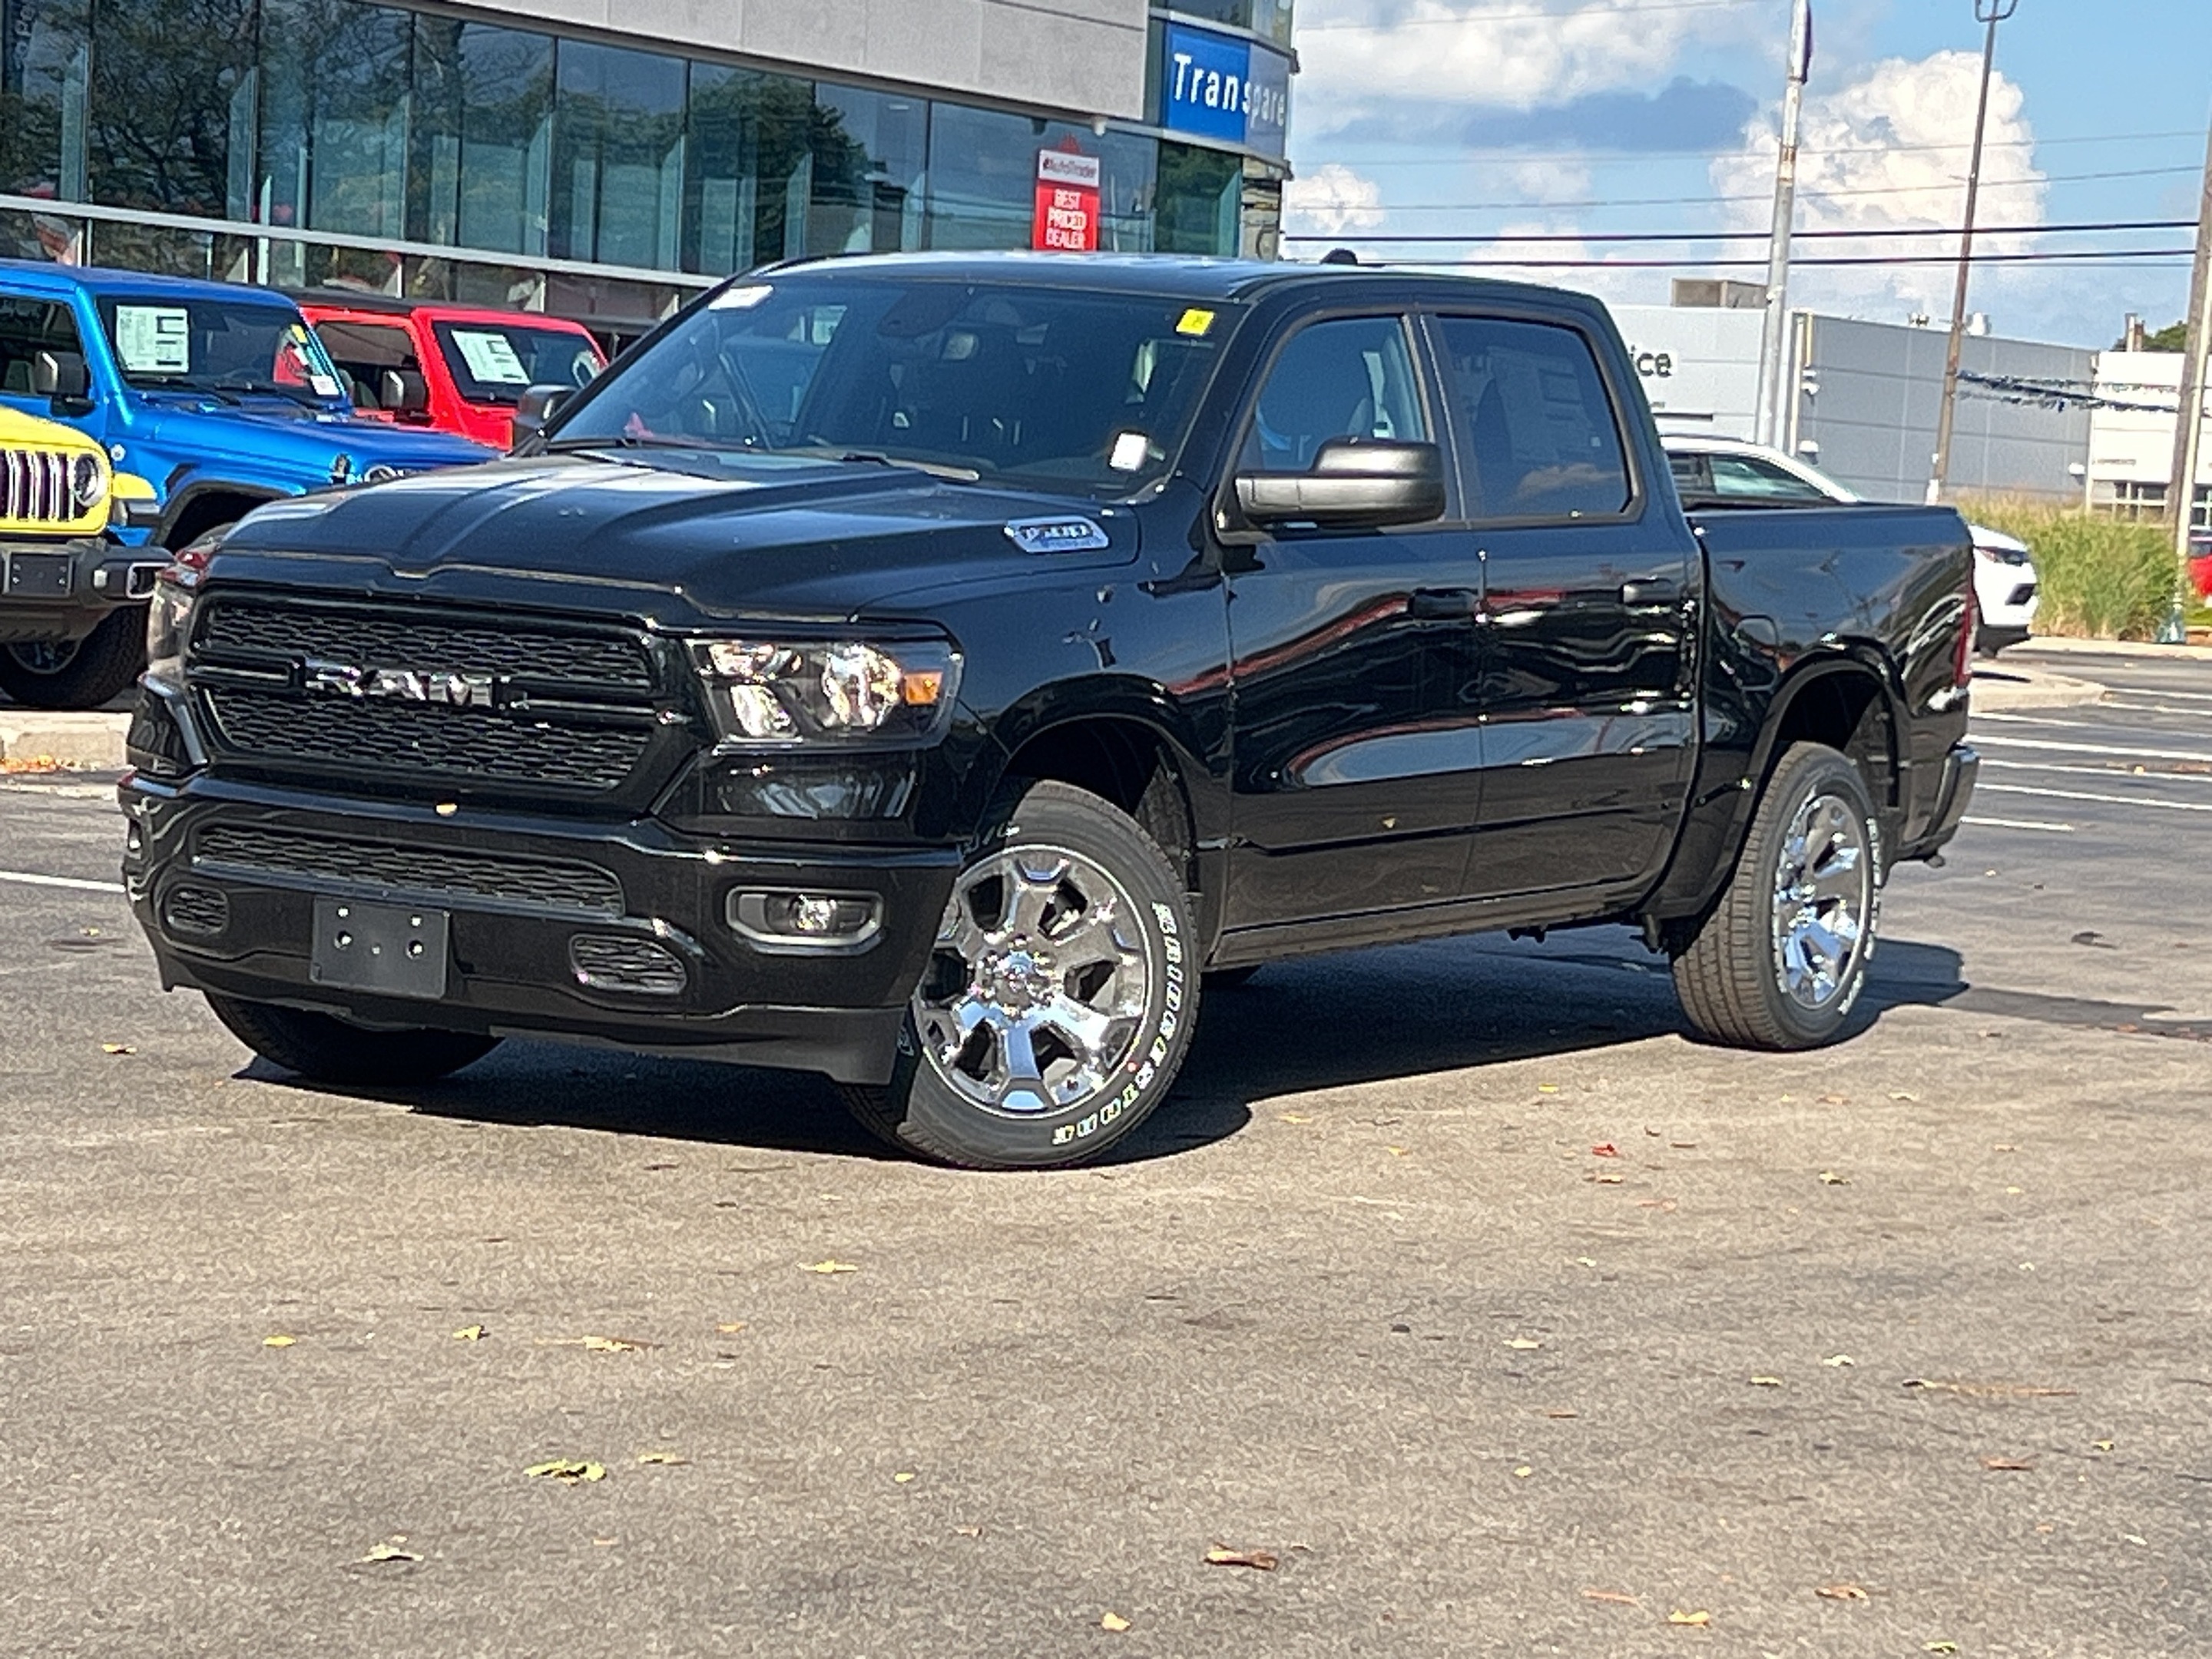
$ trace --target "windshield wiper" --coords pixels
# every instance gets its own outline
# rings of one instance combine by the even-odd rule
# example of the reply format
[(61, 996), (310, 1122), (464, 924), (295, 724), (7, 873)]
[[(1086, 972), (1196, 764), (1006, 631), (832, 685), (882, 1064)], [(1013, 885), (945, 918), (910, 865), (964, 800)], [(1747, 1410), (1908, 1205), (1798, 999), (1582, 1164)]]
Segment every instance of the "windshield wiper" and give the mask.
[(682, 438), (657, 434), (623, 434), (601, 437), (557, 437), (545, 441), (541, 447), (547, 453), (594, 449), (661, 449), (711, 453), (763, 453), (750, 444), (698, 438)]
[(981, 480), (981, 473), (975, 469), (895, 455), (878, 451), (848, 449), (827, 445), (775, 450), (775, 453), (830, 459), (844, 463), (869, 464), (913, 470), (937, 478), (972, 483)]

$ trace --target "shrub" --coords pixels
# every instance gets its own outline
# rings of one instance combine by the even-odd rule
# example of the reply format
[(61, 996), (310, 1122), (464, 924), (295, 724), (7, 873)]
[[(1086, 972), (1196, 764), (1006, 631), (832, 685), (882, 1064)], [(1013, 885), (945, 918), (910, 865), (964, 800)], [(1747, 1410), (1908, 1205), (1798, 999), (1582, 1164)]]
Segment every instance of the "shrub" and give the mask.
[(2019, 538), (2031, 547), (2039, 583), (2039, 602), (2034, 624), (2037, 633), (2108, 639), (2147, 640), (2154, 637), (2167, 617), (2179, 580), (2171, 533), (2158, 525), (2136, 524), (2031, 501), (1984, 498), (1960, 504), (1972, 520)]

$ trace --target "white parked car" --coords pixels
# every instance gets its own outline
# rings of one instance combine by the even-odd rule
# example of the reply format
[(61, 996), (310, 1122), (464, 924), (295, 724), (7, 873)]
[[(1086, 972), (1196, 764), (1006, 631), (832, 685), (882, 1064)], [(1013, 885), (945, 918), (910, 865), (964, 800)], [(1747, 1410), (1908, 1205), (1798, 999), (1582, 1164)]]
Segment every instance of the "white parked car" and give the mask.
[[(1805, 461), (1773, 448), (1743, 441), (1697, 434), (1673, 434), (1662, 436), (1680, 494), (1692, 510), (1701, 501), (1746, 506), (1858, 502), (1862, 498)], [(2037, 605), (2038, 579), (2028, 546), (2014, 538), (1969, 521), (1975, 555), (1976, 595), (1980, 621), (1976, 642), (1978, 652), (1988, 656), (2027, 638)]]

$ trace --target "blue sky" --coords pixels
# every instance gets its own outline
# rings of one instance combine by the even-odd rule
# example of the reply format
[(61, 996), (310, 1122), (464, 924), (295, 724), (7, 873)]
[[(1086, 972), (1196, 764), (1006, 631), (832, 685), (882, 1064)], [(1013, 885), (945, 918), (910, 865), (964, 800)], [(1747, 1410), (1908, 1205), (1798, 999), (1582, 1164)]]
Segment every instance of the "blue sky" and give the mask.
[[(1605, 258), (1610, 268), (1528, 272), (1624, 300), (1664, 301), (1670, 271), (1622, 267), (1626, 258), (1764, 258), (1762, 241), (1626, 245), (1585, 240), (1600, 232), (1764, 231), (1790, 0), (1301, 0), (1291, 151), (1297, 172), (1290, 228), (1346, 240), (1409, 233), (1547, 238), (1502, 250), (1522, 258)], [(2021, 0), (2002, 28), (1981, 225), (2010, 230), (2084, 221), (2193, 218), (2212, 103), (2212, 0)], [(1960, 215), (1981, 38), (1972, 0), (1814, 0), (1818, 47), (1808, 95), (1801, 228), (1879, 233), (1955, 226)], [(1972, 301), (2006, 335), (2108, 345), (2130, 309), (2164, 325), (2185, 308), (2187, 261), (2140, 265), (2013, 264), (1978, 270)], [(1885, 320), (1949, 311), (1950, 269), (1929, 261), (1798, 270), (1793, 301)], [(2185, 246), (2187, 231), (1996, 236), (1986, 246), (2005, 252)], [(1800, 242), (1799, 252), (1924, 260), (1954, 251), (1947, 237), (1877, 235)], [(1396, 258), (1497, 257), (1495, 246), (1370, 245)], [(1757, 269), (1710, 266), (1681, 273), (1759, 276)], [(1292, 257), (1314, 257), (1327, 242), (1294, 242)]]

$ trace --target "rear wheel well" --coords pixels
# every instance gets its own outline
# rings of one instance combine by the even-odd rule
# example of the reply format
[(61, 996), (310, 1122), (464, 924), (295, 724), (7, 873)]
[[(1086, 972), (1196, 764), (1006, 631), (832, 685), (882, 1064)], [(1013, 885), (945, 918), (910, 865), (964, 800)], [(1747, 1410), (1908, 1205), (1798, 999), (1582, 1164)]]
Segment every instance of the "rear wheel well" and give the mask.
[(1777, 764), (1796, 742), (1814, 742), (1843, 752), (1857, 765), (1879, 811), (1889, 817), (1899, 807), (1897, 757), (1890, 712), (1879, 680), (1869, 672), (1826, 673), (1804, 686), (1785, 708), (1768, 752)]
[(1072, 785), (1104, 799), (1135, 819), (1163, 850), (1181, 875), (1187, 890), (1195, 891), (1195, 836), (1188, 800), (1172, 748), (1158, 732), (1135, 721), (1103, 718), (1052, 727), (1029, 738), (1014, 752), (1006, 775), (1010, 782), (1051, 780)]
[(211, 489), (191, 498), (183, 506), (161, 538), (162, 544), (173, 550), (180, 550), (212, 530), (233, 524), (270, 497)]

